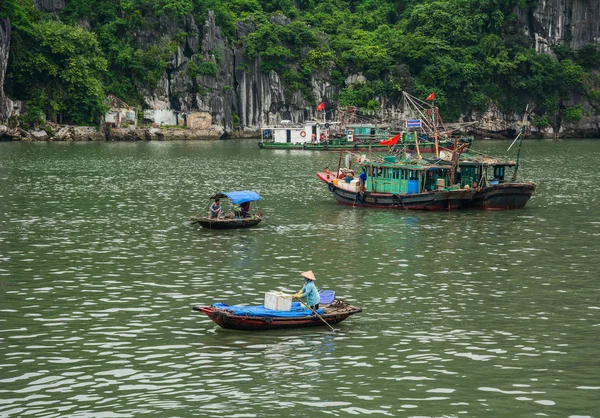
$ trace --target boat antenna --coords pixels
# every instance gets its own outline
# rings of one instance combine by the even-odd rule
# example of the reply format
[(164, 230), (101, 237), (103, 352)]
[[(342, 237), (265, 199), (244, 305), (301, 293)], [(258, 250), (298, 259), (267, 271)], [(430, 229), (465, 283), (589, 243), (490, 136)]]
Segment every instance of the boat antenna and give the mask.
[(519, 137), (520, 137), (519, 145), (518, 145), (516, 158), (516, 162), (512, 177), (512, 181), (516, 181), (519, 165), (521, 148), (526, 129), (527, 123), (526, 117), (527, 118), (528, 103), (522, 120), (520, 132), (519, 133), (507, 151), (509, 150)]
[(522, 119), (520, 132), (519, 133), (515, 139), (511, 144), (507, 150), (508, 151), (509, 151), (524, 131), (524, 129), (523, 129), (526, 124), (526, 119), (528, 107), (528, 104), (527, 104), (524, 115)]

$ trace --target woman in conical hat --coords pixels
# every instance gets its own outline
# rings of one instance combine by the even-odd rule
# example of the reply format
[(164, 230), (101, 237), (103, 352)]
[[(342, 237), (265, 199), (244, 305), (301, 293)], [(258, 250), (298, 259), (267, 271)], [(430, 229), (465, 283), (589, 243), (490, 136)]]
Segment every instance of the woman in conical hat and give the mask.
[(315, 284), (316, 279), (312, 270), (302, 273), (302, 276), (305, 280), (305, 284), (301, 290), (292, 296), (299, 298), (306, 298), (306, 303), (311, 309), (315, 310), (319, 309), (320, 296)]

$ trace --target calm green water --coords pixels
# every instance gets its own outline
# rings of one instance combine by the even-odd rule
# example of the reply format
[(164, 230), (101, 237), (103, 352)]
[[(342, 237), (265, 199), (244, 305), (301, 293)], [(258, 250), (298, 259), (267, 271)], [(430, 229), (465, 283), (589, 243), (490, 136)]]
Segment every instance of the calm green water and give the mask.
[[(226, 417), (383, 416), (411, 417), (463, 416), (600, 416), (600, 199), (600, 141), (528, 142), (524, 145), (522, 173), (540, 186), (526, 208), (518, 211), (417, 213), (338, 206), (314, 173), (326, 166), (337, 167), (337, 153), (259, 150), (255, 141), (219, 142), (66, 143), (0, 143), (0, 416), (64, 417), (197, 416)], [(324, 328), (282, 331), (248, 332), (223, 330), (190, 307), (202, 303), (260, 303), (266, 290), (297, 291), (302, 283), (299, 272), (312, 268), (320, 289), (328, 288), (365, 310), (340, 324), (335, 334)], [(217, 232), (189, 226), (188, 216), (206, 211), (212, 191), (254, 188), (264, 197), (260, 205), (268, 220), (256, 229)], [(477, 142), (478, 150), (504, 153), (510, 142)]]

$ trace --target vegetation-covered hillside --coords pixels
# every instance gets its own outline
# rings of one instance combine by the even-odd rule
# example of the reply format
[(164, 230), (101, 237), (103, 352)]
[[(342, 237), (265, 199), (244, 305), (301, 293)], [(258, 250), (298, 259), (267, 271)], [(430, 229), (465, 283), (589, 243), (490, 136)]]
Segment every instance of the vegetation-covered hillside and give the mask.
[[(338, 104), (373, 108), (398, 103), (402, 89), (423, 96), (435, 91), (437, 103), (449, 120), (474, 111), (484, 111), (492, 101), (503, 111), (523, 112), (526, 102), (536, 102), (536, 125), (543, 127), (556, 117), (576, 121), (583, 115), (581, 106), (563, 107), (562, 102), (574, 93), (593, 101), (599, 99), (598, 80), (593, 74), (600, 66), (600, 52), (596, 44), (575, 51), (561, 45), (553, 50), (557, 58), (536, 54), (532, 39), (524, 35), (515, 15), (516, 8), (534, 5), (534, 0), (154, 0), (66, 0), (66, 8), (57, 16), (36, 11), (31, 0), (1, 0), (0, 15), (11, 18), (13, 32), (5, 92), (10, 98), (28, 101), (30, 110), (37, 109), (50, 116), (62, 113), (68, 121), (81, 124), (93, 123), (104, 109), (104, 98), (111, 93), (134, 105), (143, 103), (141, 90), (154, 88), (186, 34), (180, 31), (166, 41), (162, 38), (154, 43), (139, 37), (140, 33), (152, 29), (160, 19), (170, 19), (176, 23), (191, 14), (200, 25), (210, 9), (216, 13), (218, 25), (232, 44), (242, 44), (247, 58), (261, 57), (261, 71), (274, 70), (281, 74), (288, 90), (300, 90), (309, 101), (316, 102), (309, 81), (314, 74), (328, 77), (339, 89)], [(195, 62), (191, 69), (199, 74), (216, 73), (215, 62)], [(345, 78), (361, 73), (366, 81), (346, 86)], [(256, 29), (241, 36), (237, 31), (240, 20)], [(277, 14), (292, 19), (289, 25), (278, 24)]]

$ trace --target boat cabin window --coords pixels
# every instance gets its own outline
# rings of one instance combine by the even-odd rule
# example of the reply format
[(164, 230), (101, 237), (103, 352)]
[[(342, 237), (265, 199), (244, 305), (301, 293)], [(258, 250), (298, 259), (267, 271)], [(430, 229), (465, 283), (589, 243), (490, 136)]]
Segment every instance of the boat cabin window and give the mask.
[(494, 178), (495, 178), (501, 181), (504, 180), (505, 172), (505, 167), (503, 166), (497, 166), (495, 167), (494, 168)]
[(392, 178), (396, 180), (400, 179), (400, 172), (401, 170), (397, 168), (395, 168), (394, 170), (393, 168)]

